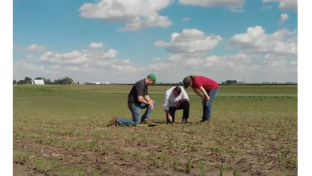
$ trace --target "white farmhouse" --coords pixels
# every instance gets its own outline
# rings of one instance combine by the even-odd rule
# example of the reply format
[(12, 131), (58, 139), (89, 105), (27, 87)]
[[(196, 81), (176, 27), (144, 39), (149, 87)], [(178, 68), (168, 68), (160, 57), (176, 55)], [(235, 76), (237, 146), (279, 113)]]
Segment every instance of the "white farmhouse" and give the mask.
[(40, 85), (44, 85), (44, 80), (34, 80), (33, 79), (32, 84)]

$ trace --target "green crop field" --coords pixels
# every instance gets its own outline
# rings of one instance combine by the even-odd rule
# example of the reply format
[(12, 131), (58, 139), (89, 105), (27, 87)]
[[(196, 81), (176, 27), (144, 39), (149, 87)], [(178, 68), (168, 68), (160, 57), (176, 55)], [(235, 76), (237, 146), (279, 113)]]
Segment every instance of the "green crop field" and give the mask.
[[(33, 173), (49, 175), (140, 175), (144, 176), (151, 175), (242, 175), (266, 175), (270, 176), (297, 175), (297, 85), (255, 86), (244, 85), (220, 86), (220, 90), (212, 105), (212, 111), (211, 124), (196, 124), (201, 120), (202, 112), (201, 99), (189, 89), (186, 90), (190, 97), (190, 116), (188, 124), (181, 124), (182, 111), (176, 111), (176, 124), (160, 124), (155, 127), (137, 127), (107, 126), (107, 122), (114, 116), (131, 118), (131, 114), (127, 107), (127, 97), (131, 86), (124, 85), (15, 85), (13, 90), (13, 159), (16, 165), (22, 165), (32, 168)], [(168, 86), (149, 86), (150, 97), (156, 101), (156, 106), (152, 113), (150, 120), (156, 122), (166, 121), (165, 114), (162, 106), (164, 94)]]

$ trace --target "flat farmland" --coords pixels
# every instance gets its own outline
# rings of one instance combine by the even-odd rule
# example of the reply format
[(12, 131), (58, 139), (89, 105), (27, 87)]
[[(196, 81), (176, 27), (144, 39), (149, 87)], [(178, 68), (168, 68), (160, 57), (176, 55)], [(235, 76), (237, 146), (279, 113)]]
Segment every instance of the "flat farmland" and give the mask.
[(137, 127), (107, 126), (107, 122), (114, 116), (131, 118), (131, 114), (127, 107), (127, 95), (131, 88), (131, 85), (73, 85), (69, 86), (57, 85), (15, 85), (13, 89), (13, 150), (14, 172), (23, 169), (25, 174), (34, 175), (132, 175), (140, 176), (157, 175), (179, 176), (188, 175), (205, 175), (242, 176), (259, 175), (286, 176), (297, 175), (297, 85), (289, 85), (252, 86), (246, 85), (220, 86), (220, 91), (213, 103), (213, 110), (210, 124), (197, 124), (201, 120), (202, 112), (201, 99), (189, 89), (186, 90), (190, 97), (190, 116), (188, 124), (181, 124), (182, 116), (182, 111), (176, 111), (176, 124), (164, 124), (165, 114), (162, 105), (165, 91), (171, 86), (149, 86), (149, 92), (151, 98), (157, 102), (150, 120), (160, 124), (155, 127)]

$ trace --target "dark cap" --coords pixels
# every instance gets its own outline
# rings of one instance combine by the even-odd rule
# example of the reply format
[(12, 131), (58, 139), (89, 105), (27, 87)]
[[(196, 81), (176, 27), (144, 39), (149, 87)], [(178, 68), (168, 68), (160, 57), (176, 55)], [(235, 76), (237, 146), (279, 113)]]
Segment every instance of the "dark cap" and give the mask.
[(188, 88), (188, 87), (191, 82), (192, 81), (190, 76), (188, 76), (183, 79), (184, 88)]

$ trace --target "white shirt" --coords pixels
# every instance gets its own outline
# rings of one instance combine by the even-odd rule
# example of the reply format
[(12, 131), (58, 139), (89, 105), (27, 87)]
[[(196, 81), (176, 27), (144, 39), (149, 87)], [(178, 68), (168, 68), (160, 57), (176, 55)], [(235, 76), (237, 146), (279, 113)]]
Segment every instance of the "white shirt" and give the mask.
[(181, 90), (181, 92), (179, 96), (175, 97), (173, 93), (173, 89), (177, 86), (173, 86), (175, 87), (172, 87), (166, 91), (164, 98), (164, 100), (163, 104), (164, 110), (169, 110), (169, 107), (174, 107), (176, 106), (176, 102), (177, 102), (182, 99), (187, 99), (185, 100), (189, 101), (189, 98), (186, 92), (183, 87), (180, 86)]

